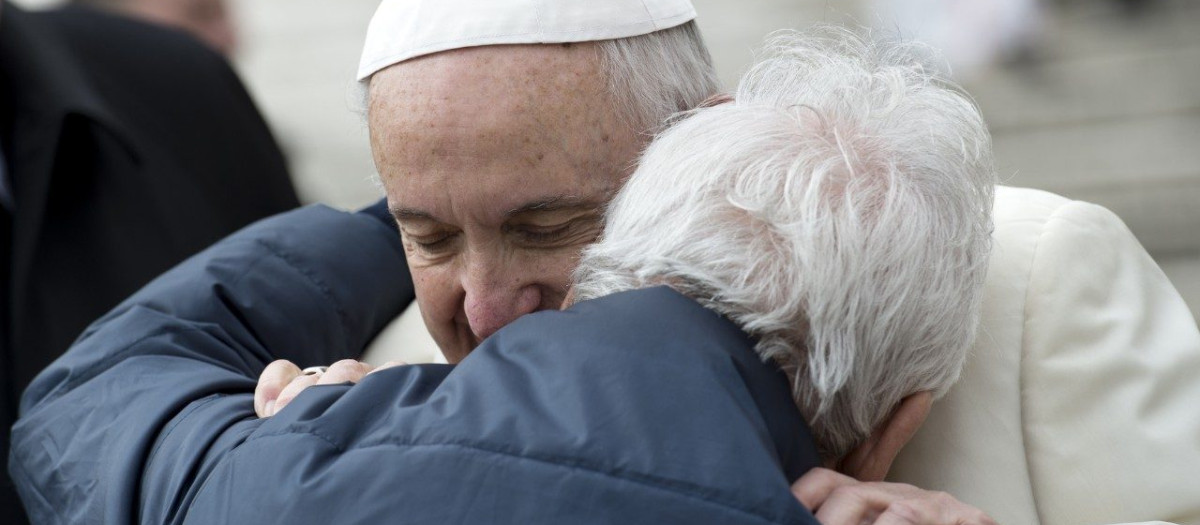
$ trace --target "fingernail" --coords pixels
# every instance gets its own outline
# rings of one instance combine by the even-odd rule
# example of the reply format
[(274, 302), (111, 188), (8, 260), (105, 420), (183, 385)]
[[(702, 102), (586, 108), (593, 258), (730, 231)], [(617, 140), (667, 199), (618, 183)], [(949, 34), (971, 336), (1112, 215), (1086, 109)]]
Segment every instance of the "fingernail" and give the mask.
[(264, 412), (267, 415), (263, 417), (268, 417), (274, 414), (274, 408), (276, 401), (274, 400), (269, 400), (266, 404)]

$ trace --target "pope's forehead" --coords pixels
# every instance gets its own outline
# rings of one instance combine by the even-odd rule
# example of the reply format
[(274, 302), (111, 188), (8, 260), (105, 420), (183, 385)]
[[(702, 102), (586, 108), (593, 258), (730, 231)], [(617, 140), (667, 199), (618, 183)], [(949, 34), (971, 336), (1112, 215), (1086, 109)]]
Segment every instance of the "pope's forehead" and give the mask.
[(592, 170), (596, 165), (629, 165), (640, 143), (639, 135), (614, 112), (595, 44), (490, 46), (455, 50), (397, 64), (377, 73), (371, 82), (370, 123), (373, 149), (381, 169), (400, 165), (405, 172), (456, 163), (463, 167), (485, 161), (492, 163), (513, 160), (517, 156), (529, 156), (520, 162), (565, 169), (567, 163), (575, 168)]
[(518, 101), (532, 97), (542, 104), (564, 101), (574, 104), (604, 99), (607, 93), (605, 77), (596, 43), (574, 44), (514, 45), (485, 46), (448, 51), (418, 58), (391, 66), (375, 74), (370, 83), (371, 109), (380, 104), (428, 99), (479, 100), (491, 105), (504, 99)]

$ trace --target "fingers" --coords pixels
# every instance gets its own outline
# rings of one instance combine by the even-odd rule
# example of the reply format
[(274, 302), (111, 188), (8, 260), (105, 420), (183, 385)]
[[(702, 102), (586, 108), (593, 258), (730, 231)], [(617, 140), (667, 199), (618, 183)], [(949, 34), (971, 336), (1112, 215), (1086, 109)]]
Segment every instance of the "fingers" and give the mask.
[(292, 380), (280, 393), (278, 397), (271, 406), (269, 404), (266, 410), (268, 412), (266, 417), (272, 416), (280, 411), (305, 389), (316, 384), (323, 374), (312, 374), (310, 375), (299, 375)]
[(874, 525), (921, 525), (932, 522), (919, 517), (920, 516), (914, 508), (909, 505), (897, 504), (888, 508), (878, 519), (874, 521)]
[(920, 491), (922, 496), (892, 502), (874, 523), (878, 525), (998, 525), (994, 521), (980, 510), (960, 502), (948, 493)]
[(928, 499), (914, 499), (891, 502), (875, 522), (876, 525), (919, 525), (948, 523), (952, 525), (957, 525), (964, 522), (954, 521), (947, 521), (947, 516), (952, 513), (953, 509), (939, 507), (939, 502)]
[(398, 366), (402, 366), (408, 364), (402, 361), (394, 360), (393, 361), (389, 361), (380, 366), (370, 371), (366, 374), (369, 375), (382, 370)]
[(289, 361), (283, 360), (278, 360), (269, 364), (262, 372), (255, 390), (254, 401), (255, 412), (260, 417), (267, 417), (273, 414), (273, 406), (281, 392), (301, 373), (299, 367)]
[(260, 417), (269, 417), (275, 415), (299, 395), (303, 390), (315, 385), (339, 384), (348, 382), (356, 383), (367, 375), (376, 371), (406, 364), (400, 361), (390, 361), (374, 370), (370, 364), (349, 359), (336, 362), (323, 371), (306, 373), (289, 361), (281, 360), (271, 363), (261, 374), (255, 393), (255, 412)]
[(332, 384), (338, 384), (348, 382), (358, 383), (367, 373), (371, 371), (371, 366), (366, 363), (350, 359), (346, 359), (337, 362), (330, 366), (324, 373), (316, 374), (319, 379), (314, 383), (319, 385)]
[[(864, 522), (877, 523), (876, 518), (889, 511), (894, 504), (918, 496), (920, 489), (906, 485), (887, 483), (856, 483), (840, 486), (833, 491), (825, 502), (819, 505), (815, 514), (818, 521), (825, 525), (857, 525)], [(898, 517), (919, 519), (913, 524), (928, 525), (941, 525), (941, 521), (933, 521), (923, 514), (917, 515), (901, 513)], [(908, 523), (902, 520), (898, 523)]]
[(840, 487), (852, 485), (858, 483), (855, 479), (832, 470), (823, 468), (814, 468), (803, 476), (792, 485), (792, 492), (805, 507), (815, 512), (830, 496), (834, 491)]
[(877, 482), (865, 483), (828, 469), (813, 469), (791, 486), (793, 493), (807, 508), (811, 509), (819, 522), (825, 525), (858, 525), (862, 523), (873, 523), (877, 525), (996, 525), (994, 521), (981, 511), (959, 501), (948, 493), (927, 491), (906, 484)]

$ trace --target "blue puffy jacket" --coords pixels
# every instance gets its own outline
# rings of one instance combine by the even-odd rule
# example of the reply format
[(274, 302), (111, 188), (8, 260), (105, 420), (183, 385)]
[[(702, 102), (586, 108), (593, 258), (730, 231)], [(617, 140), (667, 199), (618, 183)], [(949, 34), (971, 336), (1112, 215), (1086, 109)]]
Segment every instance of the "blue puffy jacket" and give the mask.
[(373, 335), (412, 299), (411, 282), (395, 232), (372, 216), (311, 207), (259, 223), (223, 241), (162, 276), (88, 329), (67, 353), (37, 378), (24, 396), (13, 436), (10, 470), (34, 523), (289, 523), (817, 523), (789, 492), (789, 483), (818, 462), (812, 442), (779, 370), (756, 359), (750, 339), (734, 325), (668, 288), (637, 290), (582, 303), (566, 311), (531, 314), (497, 332), (459, 365), (404, 366), (375, 373), (358, 384), (311, 387), (272, 419), (255, 418), (252, 397), (258, 374), (272, 359), (285, 358), (306, 366), (358, 355)]

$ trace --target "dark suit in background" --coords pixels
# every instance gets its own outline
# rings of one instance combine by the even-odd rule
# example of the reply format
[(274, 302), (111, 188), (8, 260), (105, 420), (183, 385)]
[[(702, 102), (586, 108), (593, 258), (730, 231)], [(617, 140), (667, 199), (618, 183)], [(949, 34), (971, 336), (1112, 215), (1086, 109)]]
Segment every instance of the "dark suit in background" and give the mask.
[[(279, 149), (245, 90), (224, 59), (183, 34), (83, 9), (28, 14), (6, 3), (0, 9), (0, 147), (12, 188), (12, 206), (0, 206), (0, 435), (0, 454), (7, 463), (9, 433), (20, 393), (39, 371), (61, 354), (88, 324), (154, 277), (185, 258), (252, 221), (299, 205)], [(24, 521), (6, 475), (0, 489), (0, 524)]]

